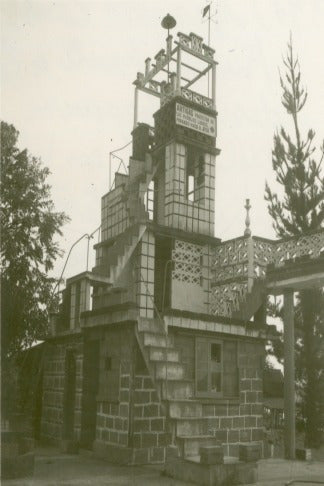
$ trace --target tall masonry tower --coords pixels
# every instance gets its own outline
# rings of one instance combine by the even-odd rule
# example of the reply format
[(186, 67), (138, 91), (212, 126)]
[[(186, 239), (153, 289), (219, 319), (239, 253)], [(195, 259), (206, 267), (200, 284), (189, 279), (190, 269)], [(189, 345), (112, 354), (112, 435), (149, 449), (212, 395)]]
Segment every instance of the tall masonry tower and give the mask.
[[(96, 262), (93, 269), (68, 278), (59, 313), (52, 319), (52, 335), (46, 340), (41, 435), (47, 439), (77, 443), (112, 461), (129, 464), (165, 462), (171, 453), (180, 461), (198, 455), (203, 447), (208, 456), (210, 446), (215, 457), (238, 456), (240, 443), (252, 441), (258, 452), (262, 442), (261, 370), (265, 336), (263, 314), (264, 297), (259, 287), (254, 284), (253, 265), (257, 264), (259, 273), (264, 272), (264, 266), (253, 257), (253, 249), (258, 242), (252, 240), (250, 233), (225, 243), (214, 237), (214, 201), (217, 118), (215, 102), (216, 66), (213, 49), (197, 35), (178, 33), (176, 41), (168, 34), (165, 48), (146, 60), (144, 72), (138, 72), (135, 82), (133, 145), (127, 174), (116, 173), (113, 186), (102, 198), (101, 217), (101, 238), (95, 246)], [(140, 95), (156, 96), (161, 104), (154, 114), (154, 127), (138, 121)]]

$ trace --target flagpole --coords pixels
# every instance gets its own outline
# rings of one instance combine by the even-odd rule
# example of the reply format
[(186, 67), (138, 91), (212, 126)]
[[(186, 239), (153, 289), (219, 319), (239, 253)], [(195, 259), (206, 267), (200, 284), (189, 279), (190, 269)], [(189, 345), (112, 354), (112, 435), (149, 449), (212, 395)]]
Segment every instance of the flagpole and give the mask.
[[(208, 16), (208, 47), (210, 47), (210, 18), (211, 20), (210, 13), (210, 8), (212, 1), (209, 5)], [(208, 70), (208, 75), (207, 79), (208, 85), (208, 97), (209, 99), (210, 82), (210, 70)]]

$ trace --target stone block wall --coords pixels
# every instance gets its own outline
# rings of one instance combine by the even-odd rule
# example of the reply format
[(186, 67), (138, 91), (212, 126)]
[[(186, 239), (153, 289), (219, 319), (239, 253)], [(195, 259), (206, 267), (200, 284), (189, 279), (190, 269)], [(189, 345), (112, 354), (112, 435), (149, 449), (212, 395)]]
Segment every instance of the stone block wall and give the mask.
[(200, 188), (195, 191), (195, 198), (199, 199), (191, 202), (188, 198), (187, 193), (188, 150), (185, 145), (174, 142), (166, 146), (165, 157), (166, 176), (165, 181), (165, 225), (186, 231), (210, 235), (214, 235), (214, 198), (215, 176), (215, 156), (207, 153), (204, 154), (204, 181)]
[[(202, 410), (203, 416), (206, 420), (206, 433), (215, 436), (223, 445), (225, 455), (238, 456), (239, 443), (254, 441), (263, 443), (264, 436), (263, 419), (262, 372), (264, 353), (264, 344), (260, 341), (243, 339), (239, 337), (231, 336), (230, 340), (226, 340), (220, 335), (212, 336), (221, 340), (233, 349), (237, 349), (237, 391), (236, 396), (220, 398), (211, 398), (197, 397), (202, 403)], [(181, 361), (185, 368), (185, 378), (195, 381), (195, 343), (196, 335), (179, 332), (174, 334), (174, 346), (180, 351)], [(224, 390), (229, 390), (234, 388), (224, 384)], [(224, 381), (226, 378), (224, 373)]]
[[(116, 330), (104, 332), (101, 341), (104, 352), (100, 351), (103, 356), (119, 357), (120, 371), (118, 382), (118, 395), (115, 391), (106, 389), (109, 384), (100, 378), (100, 388), (97, 406), (95, 451), (100, 455), (108, 458), (114, 453), (113, 461), (131, 464), (164, 463), (166, 446), (171, 443), (171, 437), (165, 432), (166, 424), (166, 417), (162, 406), (159, 400), (157, 393), (131, 330)], [(104, 366), (100, 366), (100, 374), (106, 373)], [(109, 393), (114, 397), (113, 401), (109, 401)]]
[(159, 401), (157, 394), (152, 381), (148, 374), (139, 375), (137, 374), (134, 381), (134, 396), (132, 434), (132, 446), (137, 449), (134, 452), (134, 464), (149, 463), (163, 463), (165, 460), (166, 448), (171, 442), (171, 436), (165, 431), (166, 427), (166, 417), (162, 405)]
[(130, 374), (124, 374), (120, 376), (119, 401), (115, 403), (102, 401), (97, 403), (96, 439), (104, 444), (115, 444), (119, 446), (128, 447), (129, 415), (129, 398)]
[(103, 196), (101, 202), (101, 242), (116, 236), (126, 230), (129, 226), (129, 219), (126, 207), (126, 204), (122, 197), (123, 195), (123, 186), (118, 186)]
[(239, 397), (230, 401), (217, 401), (213, 404), (203, 404), (203, 416), (208, 417), (208, 432), (216, 437), (223, 445), (225, 455), (234, 456), (238, 457), (239, 442), (260, 442), (263, 451), (264, 430), (263, 425), (263, 407), (262, 384), (262, 368), (264, 348), (263, 343), (238, 341), (238, 349)]
[(154, 314), (154, 277), (155, 255), (155, 238), (153, 232), (146, 231), (143, 236), (142, 240), (138, 247), (136, 255), (135, 276), (136, 296), (137, 302), (140, 309), (140, 316), (142, 317), (153, 318)]
[(66, 361), (67, 351), (73, 352), (75, 359), (75, 379), (74, 402), (74, 427), (73, 434), (75, 440), (79, 440), (81, 429), (81, 412), (82, 390), (82, 378), (83, 348), (81, 339), (75, 339), (71, 340), (67, 338), (64, 342), (47, 343), (44, 355), (43, 392), (42, 417), (41, 426), (41, 438), (53, 442), (60, 441), (64, 435), (63, 425), (64, 421), (64, 407), (66, 388)]

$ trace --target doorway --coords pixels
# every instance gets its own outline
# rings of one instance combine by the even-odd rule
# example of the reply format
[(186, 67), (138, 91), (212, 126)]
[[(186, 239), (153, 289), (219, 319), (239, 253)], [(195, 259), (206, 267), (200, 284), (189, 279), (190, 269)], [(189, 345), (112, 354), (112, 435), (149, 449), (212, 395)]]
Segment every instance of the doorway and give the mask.
[(76, 380), (76, 361), (74, 351), (70, 349), (66, 350), (65, 367), (65, 386), (64, 395), (63, 418), (63, 439), (73, 440), (74, 434), (74, 420), (75, 402)]

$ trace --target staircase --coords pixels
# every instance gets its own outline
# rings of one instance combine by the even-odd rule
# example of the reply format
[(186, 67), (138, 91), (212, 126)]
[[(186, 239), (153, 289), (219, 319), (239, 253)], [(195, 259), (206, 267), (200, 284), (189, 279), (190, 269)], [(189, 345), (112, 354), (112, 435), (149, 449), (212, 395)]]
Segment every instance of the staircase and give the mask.
[(232, 312), (231, 317), (247, 321), (251, 319), (260, 308), (265, 301), (266, 293), (265, 295), (265, 291), (264, 279), (255, 279), (252, 287), (251, 292), (247, 292), (244, 297), (245, 298), (240, 299), (239, 305), (239, 309)]
[(132, 160), (132, 164), (130, 164), (129, 182), (125, 188), (126, 209), (127, 209), (129, 215), (130, 221), (139, 221), (148, 219), (148, 214), (145, 207), (144, 201), (144, 197), (150, 183), (153, 179), (160, 164), (153, 165), (153, 161), (151, 155), (147, 153), (144, 161), (138, 161)]
[(218, 442), (214, 436), (208, 434), (208, 417), (204, 417), (202, 404), (199, 400), (194, 398), (194, 384), (193, 380), (185, 378), (185, 370), (178, 350), (174, 347), (173, 337), (168, 335), (164, 330), (162, 322), (158, 319), (138, 318), (137, 337), (143, 356), (160, 399), (164, 405), (167, 417), (167, 426), (172, 438), (172, 443), (178, 446), (179, 455), (183, 458), (197, 456), (201, 446), (216, 445)]
[(111, 285), (117, 286), (119, 280), (126, 265), (133, 253), (137, 245), (141, 239), (146, 229), (145, 224), (134, 225), (124, 232), (117, 236), (115, 241), (101, 264), (93, 268), (92, 272), (109, 278), (110, 284)]

